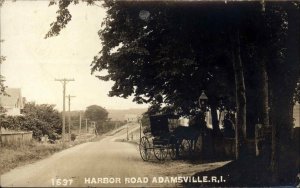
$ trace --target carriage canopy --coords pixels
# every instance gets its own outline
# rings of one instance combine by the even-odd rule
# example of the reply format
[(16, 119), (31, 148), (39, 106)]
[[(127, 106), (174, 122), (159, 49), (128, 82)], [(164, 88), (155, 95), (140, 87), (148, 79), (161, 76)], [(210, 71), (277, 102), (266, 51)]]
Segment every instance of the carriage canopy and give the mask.
[(154, 136), (160, 136), (165, 135), (169, 133), (170, 133), (170, 129), (172, 129), (175, 125), (176, 127), (176, 123), (179, 118), (179, 116), (170, 114), (165, 114), (163, 115), (154, 115), (150, 116), (151, 134)]

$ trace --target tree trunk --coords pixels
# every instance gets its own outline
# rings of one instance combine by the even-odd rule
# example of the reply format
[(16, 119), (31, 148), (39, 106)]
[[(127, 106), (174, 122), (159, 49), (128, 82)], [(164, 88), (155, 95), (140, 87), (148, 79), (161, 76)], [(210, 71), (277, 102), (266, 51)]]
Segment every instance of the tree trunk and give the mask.
[(266, 63), (264, 59), (264, 57), (261, 63), (260, 70), (261, 83), (260, 87), (261, 100), (261, 113), (262, 113), (260, 118), (261, 118), (264, 128), (269, 127), (269, 100), (268, 83), (268, 77), (266, 67)]
[(262, 127), (264, 139), (259, 143), (257, 143), (263, 147), (260, 147), (259, 155), (268, 161), (270, 161), (269, 160), (271, 156), (271, 136), (270, 132), (265, 130), (269, 130), (270, 126), (269, 117), (269, 96), (268, 81), (268, 77), (266, 67), (266, 62), (263, 53), (261, 57), (262, 59), (259, 63), (258, 69), (260, 81), (259, 88), (259, 93), (261, 97), (261, 98), (259, 106), (260, 110), (260, 114), (258, 116), (262, 125)]
[[(281, 158), (285, 158), (281, 155), (284, 155), (282, 148), (288, 148), (290, 144), (291, 132), (292, 127), (291, 127), (293, 119), (292, 114), (292, 110), (293, 106), (291, 102), (292, 101), (292, 97), (290, 96), (286, 96), (283, 91), (280, 96), (280, 93), (274, 93), (274, 97), (272, 107), (272, 142), (271, 166), (271, 169), (273, 173), (273, 180), (275, 184), (278, 180), (278, 176), (279, 176), (278, 172), (279, 168), (281, 171), (279, 164), (281, 160), (279, 159)], [(284, 159), (287, 160), (289, 159)]]
[(245, 153), (246, 147), (245, 143), (246, 133), (246, 92), (244, 80), (243, 66), (242, 64), (240, 50), (240, 40), (239, 31), (237, 31), (232, 35), (234, 35), (232, 52), (233, 57), (233, 65), (235, 77), (236, 93), (236, 103), (237, 107), (236, 124), (235, 128), (236, 148), (236, 159), (240, 159)]
[(287, 48), (287, 58), (285, 62), (280, 65), (273, 67), (272, 90), (272, 135), (272, 148), (271, 165), (271, 169), (273, 173), (273, 182), (278, 182), (279, 168), (281, 173), (286, 169), (281, 167), (280, 163), (285, 161), (280, 158), (284, 158), (282, 149), (287, 149), (292, 147), (292, 144), (290, 142), (291, 138), (291, 134), (293, 122), (293, 96), (296, 85), (299, 78), (300, 66), (300, 22), (299, 24), (300, 16), (299, 9), (295, 7), (292, 3), (286, 5), (288, 16), (288, 32), (286, 44)]

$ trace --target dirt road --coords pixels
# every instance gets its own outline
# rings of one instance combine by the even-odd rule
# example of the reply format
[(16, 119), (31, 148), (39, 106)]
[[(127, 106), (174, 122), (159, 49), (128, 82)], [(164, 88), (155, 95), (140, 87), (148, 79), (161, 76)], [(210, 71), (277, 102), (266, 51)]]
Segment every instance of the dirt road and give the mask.
[[(159, 187), (166, 186), (172, 187), (180, 185), (178, 184), (166, 182), (160, 183), (151, 180), (156, 177), (175, 176), (189, 176), (196, 172), (215, 168), (226, 164), (226, 162), (213, 163), (209, 164), (193, 165), (183, 161), (174, 161), (168, 160), (163, 164), (154, 159), (149, 162), (145, 162), (140, 158), (137, 145), (119, 141), (127, 137), (127, 130), (126, 126), (105, 136), (101, 140), (94, 142), (90, 142), (76, 146), (55, 154), (48, 158), (22, 167), (17, 168), (1, 176), (1, 187), (53, 187), (51, 186), (60, 187), (70, 186), (73, 187), (111, 187), (155, 186)], [(132, 124), (128, 126), (129, 133), (138, 130), (138, 125)]]

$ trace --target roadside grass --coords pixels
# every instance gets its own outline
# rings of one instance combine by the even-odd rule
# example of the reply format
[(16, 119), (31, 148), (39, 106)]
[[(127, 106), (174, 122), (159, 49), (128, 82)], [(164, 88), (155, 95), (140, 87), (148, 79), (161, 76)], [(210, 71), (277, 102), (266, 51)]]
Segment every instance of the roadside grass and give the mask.
[(140, 130), (138, 129), (134, 131), (133, 131), (128, 134), (128, 139), (130, 140), (127, 140), (126, 136), (123, 138), (116, 139), (115, 141), (120, 142), (126, 142), (134, 144), (139, 144), (140, 138)]
[(43, 159), (55, 153), (60, 151), (74, 146), (83, 143), (90, 141), (95, 141), (99, 139), (99, 137), (87, 137), (82, 139), (78, 139), (74, 141), (68, 141), (64, 143), (48, 144), (50, 143), (41, 143), (37, 141), (33, 140), (29, 143), (21, 145), (18, 145), (0, 146), (0, 175), (1, 175), (17, 167), (35, 162), (38, 160)]
[(37, 160), (42, 159), (54, 153), (62, 150), (68, 148), (68, 144), (43, 144), (39, 143), (36, 141), (31, 141), (30, 143), (19, 146), (14, 145), (1, 147), (0, 164), (0, 174), (7, 172), (12, 169), (25, 164), (31, 163)]

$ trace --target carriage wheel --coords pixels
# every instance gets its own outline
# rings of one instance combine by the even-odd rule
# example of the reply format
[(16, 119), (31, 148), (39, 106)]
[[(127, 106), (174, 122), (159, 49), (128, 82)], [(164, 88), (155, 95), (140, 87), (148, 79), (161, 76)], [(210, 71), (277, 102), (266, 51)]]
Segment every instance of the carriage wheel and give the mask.
[(178, 141), (174, 138), (176, 137), (172, 137), (170, 138), (169, 149), (169, 154), (171, 159), (174, 160), (178, 158), (177, 149), (178, 143), (177, 143)]
[(159, 146), (155, 146), (153, 147), (154, 155), (158, 160), (163, 160), (167, 157), (168, 153), (168, 148), (166, 146), (162, 145), (157, 145)]
[(171, 159), (174, 160), (178, 158), (176, 152), (176, 144), (171, 144), (169, 150), (169, 154)]
[(148, 137), (143, 136), (140, 141), (139, 148), (140, 154), (142, 159), (145, 161), (149, 160), (151, 151), (150, 148), (150, 143), (148, 139), (146, 138)]

